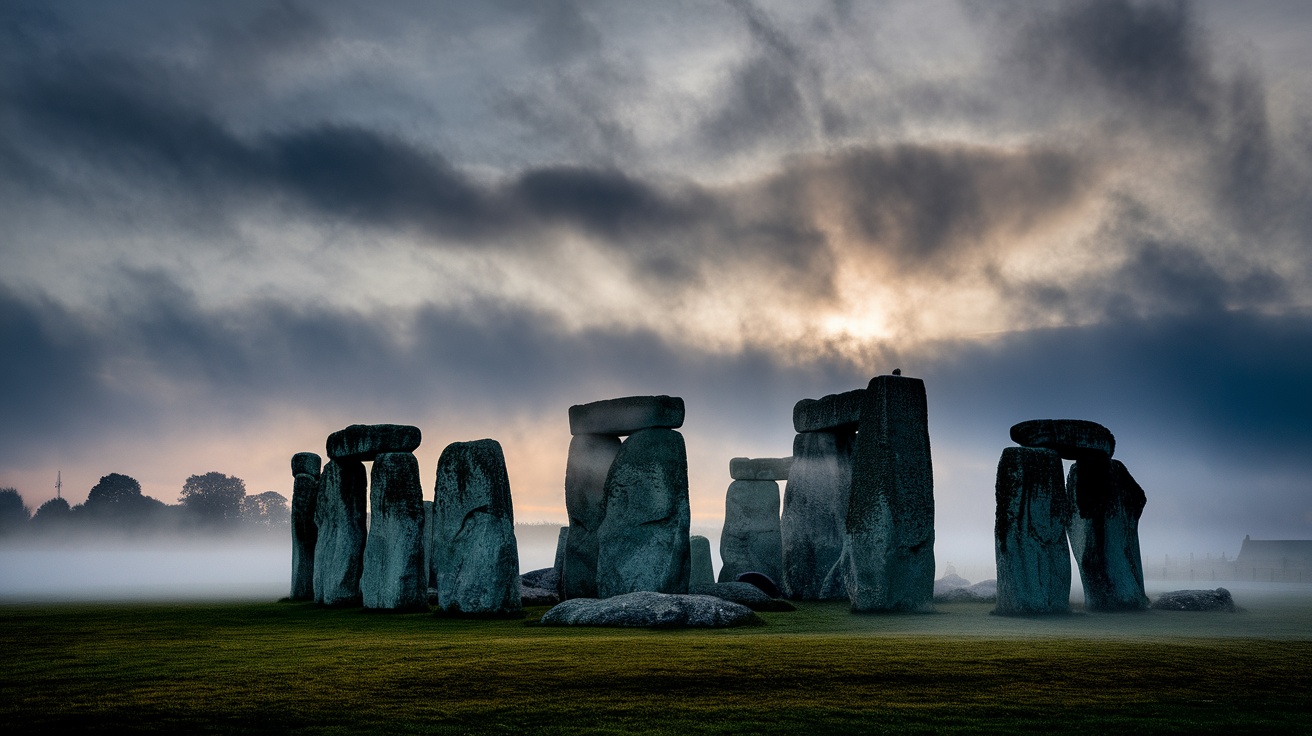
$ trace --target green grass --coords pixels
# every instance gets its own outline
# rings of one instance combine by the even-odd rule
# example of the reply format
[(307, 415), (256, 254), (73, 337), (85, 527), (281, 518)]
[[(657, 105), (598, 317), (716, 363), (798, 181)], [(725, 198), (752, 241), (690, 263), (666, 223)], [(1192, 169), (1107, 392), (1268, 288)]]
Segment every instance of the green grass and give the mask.
[(843, 604), (800, 604), (798, 612), (766, 614), (767, 626), (717, 631), (667, 631), (547, 628), (516, 621), (448, 621), (423, 614), (385, 615), (284, 603), (2, 605), (0, 611), (0, 720), (9, 734), (57, 729), (248, 733), (664, 733), (1091, 732), (1307, 732), (1312, 704), (1312, 606), (1306, 598), (1290, 604), (1272, 600), (1238, 615), (1161, 613), (1016, 620), (989, 616), (984, 604), (943, 605), (937, 615), (852, 616)]

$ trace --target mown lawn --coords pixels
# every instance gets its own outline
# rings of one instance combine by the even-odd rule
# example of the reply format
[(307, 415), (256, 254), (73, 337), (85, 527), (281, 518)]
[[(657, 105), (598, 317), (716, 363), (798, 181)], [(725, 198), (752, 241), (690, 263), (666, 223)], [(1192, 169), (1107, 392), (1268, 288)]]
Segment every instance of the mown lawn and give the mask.
[(465, 621), (323, 609), (285, 603), (3, 605), (0, 609), (0, 716), (5, 732), (92, 731), (165, 731), (199, 733), (566, 733), (1189, 732), (1263, 733), (1312, 731), (1312, 607), (1303, 604), (1239, 614), (1151, 614), (1020, 620), (989, 617), (987, 604), (956, 604), (921, 616), (856, 616), (842, 604), (801, 604), (794, 613), (763, 614), (767, 626), (719, 631), (667, 631), (545, 628), (518, 621)]

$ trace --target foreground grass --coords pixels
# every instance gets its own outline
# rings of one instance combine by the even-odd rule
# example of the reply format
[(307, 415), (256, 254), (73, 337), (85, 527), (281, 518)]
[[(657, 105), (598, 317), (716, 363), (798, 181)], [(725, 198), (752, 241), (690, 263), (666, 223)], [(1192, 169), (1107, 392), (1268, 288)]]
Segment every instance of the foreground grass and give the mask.
[[(359, 733), (506, 732), (510, 733), (1083, 732), (1133, 731), (1258, 733), (1307, 731), (1312, 700), (1312, 632), (1307, 605), (1264, 619), (1261, 612), (1218, 618), (1196, 613), (1022, 621), (987, 616), (987, 605), (958, 604), (940, 614), (896, 617), (852, 616), (843, 604), (805, 604), (795, 613), (765, 614), (768, 626), (723, 631), (567, 630), (530, 626), (521, 621), (454, 621), (421, 614), (384, 615), (284, 603), (0, 605), (0, 719), (7, 733), (61, 730), (120, 731)], [(1279, 638), (1247, 638), (1245, 631), (1292, 618), (1295, 628), (1273, 628)]]

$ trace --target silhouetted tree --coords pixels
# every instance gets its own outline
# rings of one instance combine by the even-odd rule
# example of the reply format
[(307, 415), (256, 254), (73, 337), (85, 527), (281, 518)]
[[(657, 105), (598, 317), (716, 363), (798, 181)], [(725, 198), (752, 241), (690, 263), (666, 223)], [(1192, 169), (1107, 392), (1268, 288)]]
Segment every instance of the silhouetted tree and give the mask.
[(103, 476), (91, 490), (85, 503), (73, 509), (74, 517), (82, 515), (98, 523), (119, 526), (137, 526), (158, 516), (165, 508), (165, 504), (156, 499), (142, 495), (140, 483), (132, 477), (116, 473)]
[(29, 508), (25, 505), (21, 496), (15, 488), (1, 488), (0, 493), (0, 534), (6, 534), (14, 532), (23, 528), (29, 520), (30, 514)]
[(45, 529), (67, 523), (72, 515), (69, 503), (64, 498), (54, 498), (48, 500), (39, 507), (32, 517), (31, 522), (32, 527), (38, 529)]
[(223, 524), (236, 522), (241, 518), (242, 504), (246, 496), (244, 480), (213, 471), (202, 475), (192, 475), (186, 480), (179, 500), (184, 508), (197, 519), (210, 524)]
[(98, 483), (90, 490), (85, 506), (89, 509), (133, 503), (142, 496), (140, 483), (132, 477), (116, 473), (112, 473), (101, 477)]
[(290, 520), (290, 510), (286, 497), (274, 491), (269, 491), (246, 497), (242, 502), (242, 517), (245, 522), (252, 525), (263, 527), (275, 527), (288, 525)]

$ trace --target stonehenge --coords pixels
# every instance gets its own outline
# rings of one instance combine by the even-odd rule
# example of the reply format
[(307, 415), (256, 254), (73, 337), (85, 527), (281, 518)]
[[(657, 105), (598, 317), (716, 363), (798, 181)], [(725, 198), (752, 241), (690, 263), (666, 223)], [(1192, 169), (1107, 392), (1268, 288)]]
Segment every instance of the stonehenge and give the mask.
[(790, 458), (733, 458), (730, 462), (730, 474), (733, 479), (726, 493), (724, 524), (720, 541), (721, 566), (718, 582), (733, 581), (739, 573), (751, 571), (761, 572), (775, 580), (781, 580), (783, 571), (783, 546), (780, 519), (780, 493), (777, 480), (787, 480), (792, 462)]
[(516, 615), (521, 609), (518, 550), (515, 536), (510, 488), (501, 445), (494, 440), (484, 439), (471, 442), (455, 442), (445, 447), (438, 462), (434, 502), (434, 554), (437, 577), (438, 606), (448, 614), (490, 616)]
[(388, 610), (411, 610), (425, 606), (428, 578), (425, 555), (424, 532), (424, 506), (418, 462), (412, 452), (385, 452), (375, 456), (370, 475), (370, 520), (364, 553), (361, 586), (362, 601), (365, 608)]
[(294, 481), (291, 510), (292, 558), (292, 577), (290, 599), (294, 601), (314, 601), (314, 563), (318, 532), (315, 517), (322, 459), (317, 454), (305, 452), (293, 455), (291, 463)]
[(1037, 447), (1009, 447), (1004, 449), (997, 469), (996, 484), (995, 554), (997, 577), (997, 596), (995, 613), (1001, 615), (1025, 615), (1068, 612), (1071, 577), (1070, 555), (1067, 539), (1068, 510), (1061, 457), (1056, 451)]

